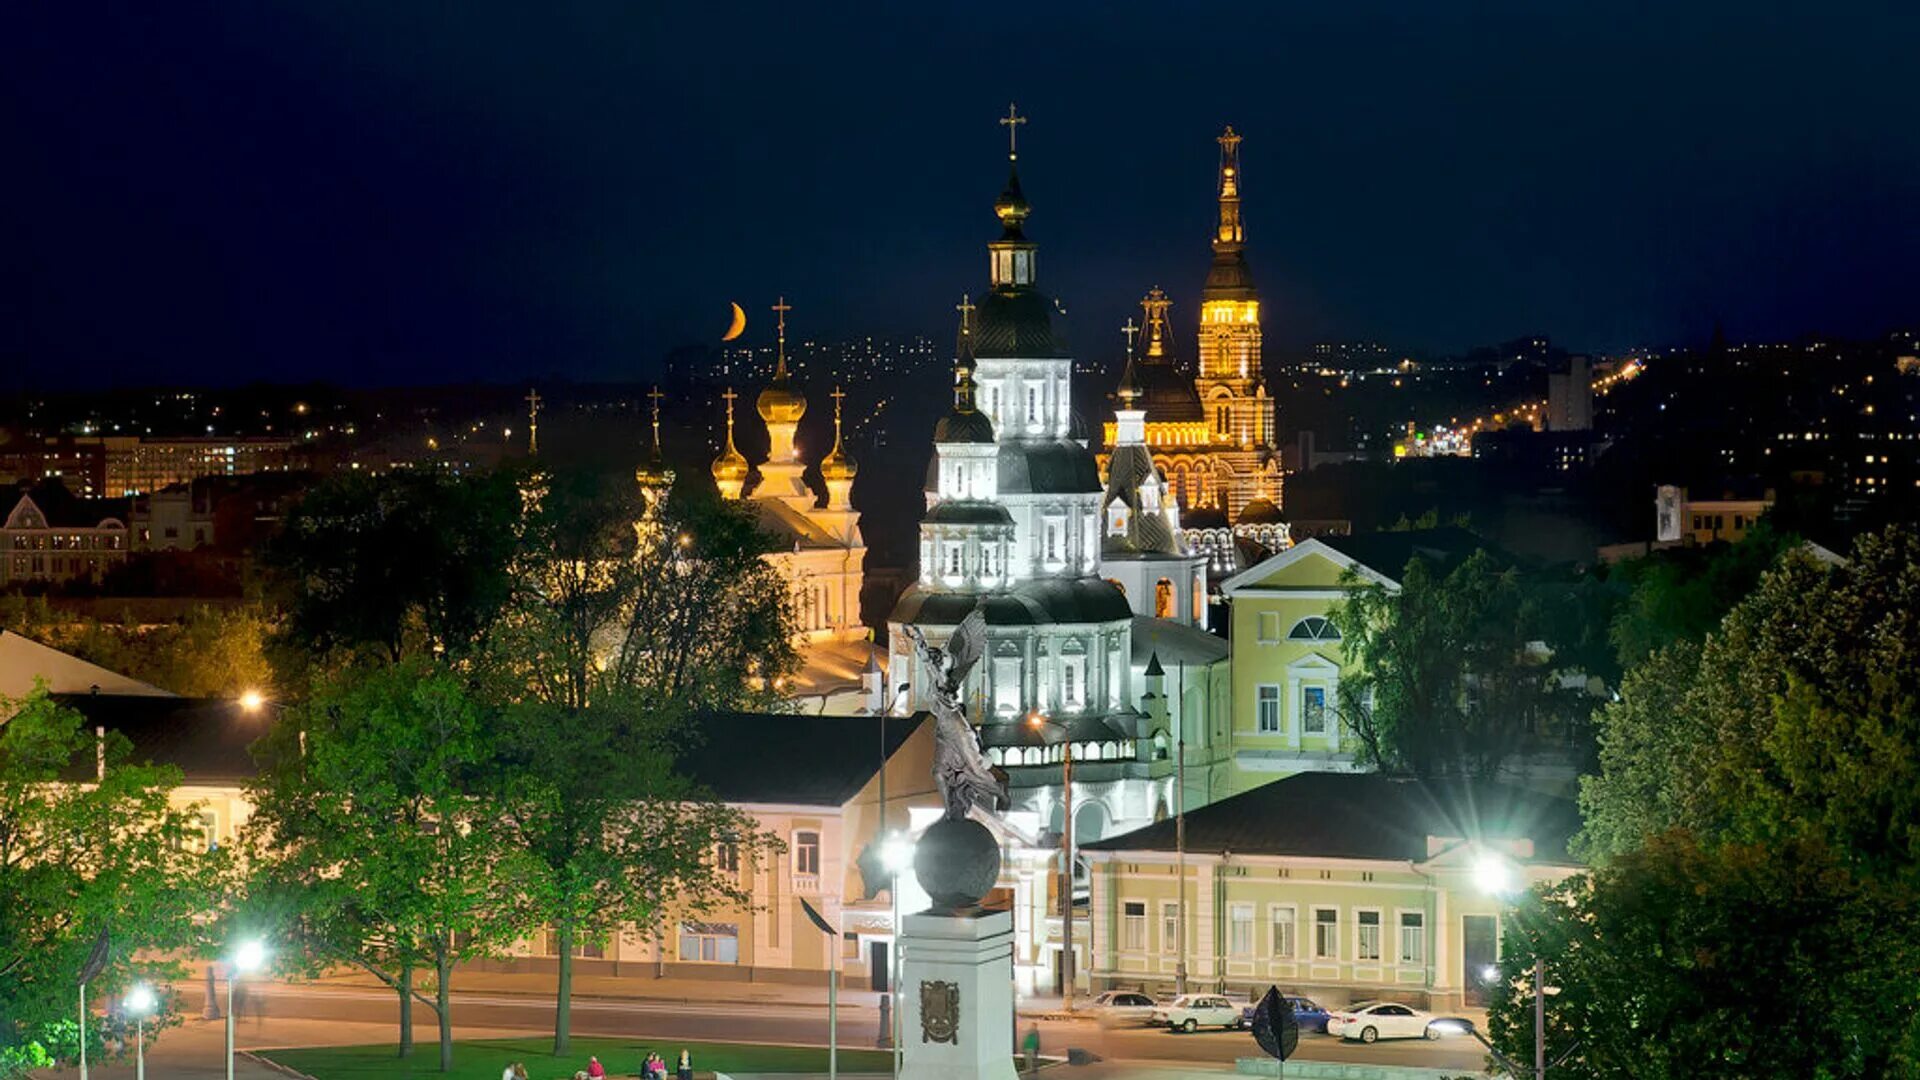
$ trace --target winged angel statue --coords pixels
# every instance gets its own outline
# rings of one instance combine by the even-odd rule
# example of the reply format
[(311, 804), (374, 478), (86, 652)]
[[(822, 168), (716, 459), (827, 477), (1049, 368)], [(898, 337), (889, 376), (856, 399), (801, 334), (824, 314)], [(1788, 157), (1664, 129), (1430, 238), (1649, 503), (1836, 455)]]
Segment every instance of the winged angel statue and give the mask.
[(945, 819), (963, 820), (976, 803), (992, 811), (1008, 804), (1008, 793), (1002, 782), (994, 776), (982, 755), (976, 732), (966, 720), (960, 694), (966, 676), (984, 653), (986, 644), (985, 615), (978, 607), (961, 621), (942, 648), (930, 645), (918, 628), (910, 624), (905, 629), (918, 653), (923, 668), (933, 680), (932, 707), (936, 723), (933, 773), (945, 804)]

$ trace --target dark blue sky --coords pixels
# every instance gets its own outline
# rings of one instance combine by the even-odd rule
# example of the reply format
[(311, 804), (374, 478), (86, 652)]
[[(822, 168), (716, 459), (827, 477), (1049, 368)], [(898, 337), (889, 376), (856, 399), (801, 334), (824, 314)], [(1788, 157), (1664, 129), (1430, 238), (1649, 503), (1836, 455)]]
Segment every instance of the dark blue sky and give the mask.
[(0, 23), (0, 364), (31, 364), (36, 386), (319, 378), (372, 383), (539, 376), (646, 377), (672, 345), (716, 338), (737, 298), (765, 341), (767, 305), (784, 290), (799, 334), (950, 334), (958, 293), (983, 287), (991, 201), (1004, 179), (1002, 114), (1011, 99), (1028, 115), (1021, 155), (1043, 283), (1065, 301), (1080, 351), (1112, 353), (1130, 304), (1151, 284), (1171, 291), (1185, 338), (1206, 267), (1215, 132), (1228, 121), (1243, 132), (1249, 242), (1274, 349), (1340, 336), (1440, 351), (1540, 331), (1580, 349), (1702, 338), (1718, 317), (1734, 338), (1877, 333), (1920, 316), (1920, 94), (1914, 91), (1920, 5), (1509, 3), (799, 4), (220, 3), (13, 3)]

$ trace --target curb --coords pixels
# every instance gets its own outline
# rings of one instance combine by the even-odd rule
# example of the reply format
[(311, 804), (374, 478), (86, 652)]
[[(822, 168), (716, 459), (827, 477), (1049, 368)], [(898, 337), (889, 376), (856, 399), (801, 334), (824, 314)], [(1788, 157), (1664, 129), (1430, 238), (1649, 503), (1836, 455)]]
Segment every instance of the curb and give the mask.
[(236, 1055), (296, 1080), (315, 1080), (314, 1077), (279, 1063), (250, 1050), (237, 1050)]

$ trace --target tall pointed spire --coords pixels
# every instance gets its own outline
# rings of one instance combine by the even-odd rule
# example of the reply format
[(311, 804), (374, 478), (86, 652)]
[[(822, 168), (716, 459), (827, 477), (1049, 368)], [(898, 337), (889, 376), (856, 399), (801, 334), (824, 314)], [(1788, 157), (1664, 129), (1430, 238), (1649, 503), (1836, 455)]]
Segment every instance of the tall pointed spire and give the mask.
[(656, 384), (650, 391), (652, 443), (648, 456), (636, 469), (635, 478), (643, 494), (647, 496), (648, 513), (656, 511), (664, 500), (674, 481), (674, 471), (666, 465), (663, 459), (660, 429), (660, 401), (664, 396)]
[[(1229, 125), (1216, 140), (1220, 149), (1217, 183), (1218, 222), (1212, 242), (1214, 256), (1202, 295), (1203, 301), (1222, 300), (1246, 301), (1258, 299), (1244, 255), (1244, 232), (1241, 200), (1242, 176), (1239, 148), (1243, 138)], [(1203, 310), (1203, 323), (1207, 322), (1207, 313)]]
[(529, 407), (529, 457), (537, 457), (538, 451), (538, 416), (541, 409), (542, 400), (536, 389), (531, 389), (525, 399)]
[[(756, 398), (756, 408), (763, 419), (770, 424), (796, 425), (805, 414), (807, 403), (804, 395), (793, 388), (788, 370), (785, 351), (786, 339), (786, 314), (793, 309), (781, 296), (771, 308), (777, 315), (776, 369), (772, 380)], [(775, 445), (770, 452), (773, 459), (784, 460), (793, 456), (791, 431), (787, 431), (786, 446)], [(775, 433), (776, 445), (779, 441), (779, 433)]]
[(661, 427), (661, 411), (660, 402), (664, 396), (657, 384), (649, 391), (650, 407), (650, 421), (652, 440), (650, 455), (653, 461), (658, 462), (662, 458)]

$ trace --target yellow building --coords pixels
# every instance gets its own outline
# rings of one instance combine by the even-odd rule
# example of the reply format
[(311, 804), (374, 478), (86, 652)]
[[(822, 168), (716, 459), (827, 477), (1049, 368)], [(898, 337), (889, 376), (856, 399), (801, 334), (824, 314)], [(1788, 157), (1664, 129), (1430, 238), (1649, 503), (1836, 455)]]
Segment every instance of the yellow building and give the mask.
[[(682, 975), (707, 979), (824, 984), (832, 958), (823, 936), (804, 914), (805, 900), (844, 933), (837, 965), (848, 985), (883, 988), (893, 944), (893, 901), (878, 858), (877, 842), (885, 830), (903, 835), (938, 818), (940, 802), (932, 782), (932, 724), (925, 714), (898, 718), (729, 713), (705, 716), (678, 768), (720, 801), (751, 816), (755, 830), (778, 838), (786, 849), (764, 859), (722, 849), (715, 857), (751, 891), (750, 903), (669, 921), (661, 941), (631, 929), (606, 942), (579, 944), (576, 972), (599, 975)], [(184, 777), (172, 801), (197, 813), (202, 829), (192, 843), (203, 850), (233, 843), (253, 812), (245, 787), (258, 771), (249, 747), (266, 733), (278, 710), (215, 699), (188, 699), (132, 693), (58, 694), (57, 702), (83, 715), (87, 729), (121, 733), (131, 742), (133, 760), (177, 767)], [(510, 947), (506, 959), (485, 962), (491, 970), (551, 971), (556, 961), (551, 934), (537, 934)], [(923, 908), (926, 900), (909, 875), (902, 883), (902, 910)], [(91, 757), (76, 762), (65, 778), (80, 783), (95, 779)]]
[(1485, 544), (1476, 535), (1458, 527), (1313, 538), (1299, 543), (1228, 579), (1221, 588), (1231, 604), (1233, 790), (1240, 791), (1301, 771), (1354, 769), (1355, 742), (1339, 718), (1340, 681), (1350, 667), (1338, 628), (1327, 618), (1333, 607), (1347, 596), (1354, 580), (1377, 583), (1395, 591), (1408, 560), (1420, 556), (1444, 572)]
[(1511, 894), (1536, 882), (1557, 880), (1578, 869), (1565, 852), (1579, 819), (1571, 803), (1506, 785), (1429, 783), (1370, 774), (1307, 773), (1271, 783), (1186, 815), (1184, 849), (1176, 849), (1176, 822), (1165, 821), (1081, 848), (1090, 868), (1091, 971), (1096, 988), (1139, 988), (1154, 992), (1221, 990), (1249, 998), (1273, 984), (1335, 1006), (1362, 999), (1389, 998), (1436, 1010), (1481, 1004), (1500, 951), (1498, 922)]

